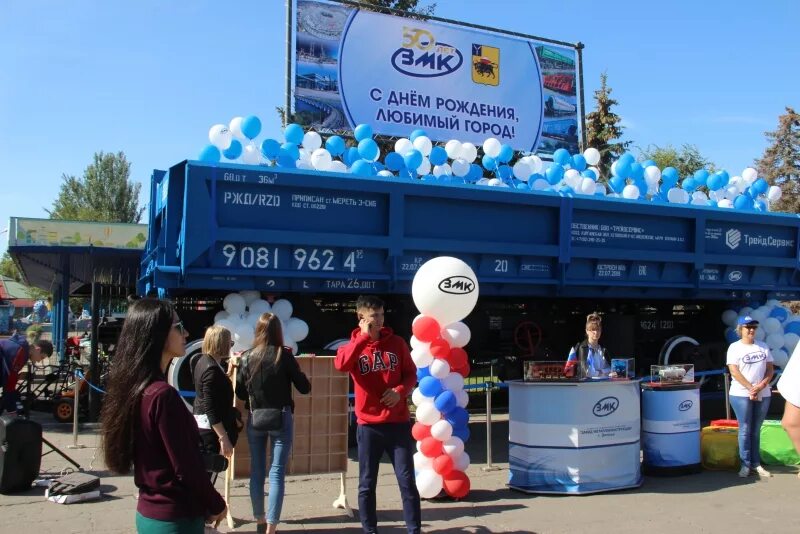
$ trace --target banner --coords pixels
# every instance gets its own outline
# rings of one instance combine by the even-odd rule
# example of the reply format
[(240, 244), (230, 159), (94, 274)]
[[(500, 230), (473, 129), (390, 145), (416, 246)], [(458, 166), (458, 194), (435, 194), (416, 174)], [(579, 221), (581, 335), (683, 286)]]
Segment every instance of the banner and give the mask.
[(295, 5), (293, 102), (296, 122), (322, 132), (354, 128), (357, 124), (368, 123), (376, 134), (406, 137), (415, 129), (422, 128), (434, 142), (455, 139), (480, 145), (487, 137), (494, 137), (518, 150), (551, 153), (560, 147), (577, 153), (580, 123), (578, 113), (576, 51), (570, 47), (433, 20), (424, 21), (372, 12), (325, 0), (297, 0)]
[(147, 225), (139, 224), (81, 222), (41, 219), (20, 218), (12, 217), (9, 234), (9, 247), (34, 246), (90, 246), (108, 248), (119, 248), (144, 250), (147, 237)]

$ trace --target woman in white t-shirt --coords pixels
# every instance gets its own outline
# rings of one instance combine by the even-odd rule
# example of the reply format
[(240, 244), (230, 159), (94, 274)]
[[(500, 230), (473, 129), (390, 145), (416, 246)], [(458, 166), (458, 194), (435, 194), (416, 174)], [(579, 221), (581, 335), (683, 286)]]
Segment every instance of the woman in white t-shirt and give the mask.
[(794, 446), (796, 451), (800, 452), (800, 343), (798, 343), (794, 350), (788, 363), (783, 371), (780, 379), (777, 385), (778, 389), (785, 401), (785, 405), (782, 421), (782, 425), (790, 438)]
[(754, 470), (760, 477), (768, 477), (772, 475), (760, 465), (760, 430), (769, 408), (771, 391), (769, 385), (774, 372), (773, 359), (769, 348), (765, 344), (755, 340), (755, 334), (759, 323), (750, 316), (739, 317), (737, 325), (737, 333), (741, 339), (729, 346), (726, 362), (733, 379), (730, 388), (730, 402), (735, 412), (739, 427), (738, 432), (739, 451), (741, 462), (740, 477), (746, 477)]

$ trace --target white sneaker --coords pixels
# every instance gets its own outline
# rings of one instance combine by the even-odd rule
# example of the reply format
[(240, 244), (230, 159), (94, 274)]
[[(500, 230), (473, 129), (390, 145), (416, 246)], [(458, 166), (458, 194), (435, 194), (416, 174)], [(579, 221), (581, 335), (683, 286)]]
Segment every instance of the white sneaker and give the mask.
[(740, 478), (744, 478), (748, 477), (750, 473), (750, 468), (744, 465), (739, 469), (738, 475)]
[(759, 477), (771, 477), (772, 475), (769, 471), (764, 468), (764, 467), (760, 465), (755, 468), (755, 471)]

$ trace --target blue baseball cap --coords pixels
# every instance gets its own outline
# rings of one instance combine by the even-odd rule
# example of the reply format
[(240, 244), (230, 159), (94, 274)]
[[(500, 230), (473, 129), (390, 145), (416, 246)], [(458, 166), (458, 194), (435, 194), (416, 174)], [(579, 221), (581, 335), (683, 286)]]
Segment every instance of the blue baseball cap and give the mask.
[(739, 317), (737, 323), (738, 326), (744, 326), (748, 325), (757, 326), (759, 325), (759, 321), (755, 320), (751, 316), (747, 315), (748, 316)]

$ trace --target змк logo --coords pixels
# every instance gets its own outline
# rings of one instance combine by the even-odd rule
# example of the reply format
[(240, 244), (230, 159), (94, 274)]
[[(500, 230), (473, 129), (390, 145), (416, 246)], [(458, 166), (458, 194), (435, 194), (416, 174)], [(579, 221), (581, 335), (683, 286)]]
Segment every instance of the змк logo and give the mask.
[(731, 249), (736, 249), (739, 245), (741, 241), (741, 232), (736, 229), (731, 229), (726, 232), (725, 237), (725, 242), (727, 246)]
[(463, 56), (456, 48), (444, 43), (437, 43), (432, 33), (427, 30), (408, 27), (404, 27), (403, 34), (404, 39), (400, 47), (394, 53), (391, 58), (392, 66), (398, 71), (409, 76), (425, 78), (443, 76), (457, 71), (463, 63)]
[(604, 417), (609, 415), (613, 413), (617, 410), (619, 406), (619, 402), (618, 398), (612, 396), (608, 396), (603, 398), (596, 402), (593, 407), (592, 412), (595, 416), (600, 417)]

